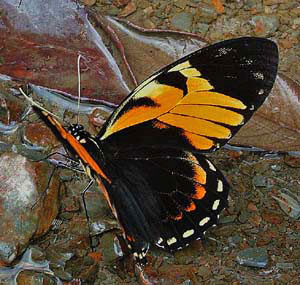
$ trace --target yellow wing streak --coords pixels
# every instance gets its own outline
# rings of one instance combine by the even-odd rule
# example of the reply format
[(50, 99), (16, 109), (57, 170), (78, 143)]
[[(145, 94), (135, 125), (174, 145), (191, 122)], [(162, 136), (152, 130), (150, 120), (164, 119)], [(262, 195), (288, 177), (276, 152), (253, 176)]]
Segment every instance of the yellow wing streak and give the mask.
[(243, 118), (244, 118), (241, 114), (222, 108), (213, 106), (201, 105), (177, 105), (169, 112), (175, 114), (180, 114), (199, 118), (222, 123), (233, 126), (237, 126), (243, 123)]
[(247, 108), (247, 106), (245, 105), (239, 100), (221, 93), (208, 91), (207, 92), (203, 91), (202, 92), (196, 91), (188, 93), (180, 102), (177, 103), (181, 104), (185, 104), (206, 105), (213, 105), (218, 106), (229, 107), (237, 109), (242, 109), (242, 110)]
[(200, 135), (194, 134), (190, 132), (186, 131), (184, 131), (183, 135), (184, 135), (187, 140), (188, 138), (189, 143), (197, 149), (200, 150), (207, 150), (211, 149), (214, 145), (214, 142), (210, 139), (207, 138)]
[(153, 119), (164, 113), (168, 112), (183, 96), (183, 91), (180, 89), (171, 86), (159, 84), (151, 82), (139, 92), (138, 97), (146, 97), (151, 95), (150, 99), (154, 102), (155, 106), (147, 106), (143, 105), (134, 107), (130, 109), (119, 118), (107, 131), (103, 137), (103, 139), (111, 134), (134, 125)]
[(189, 77), (186, 83), (188, 92), (187, 97), (188, 95), (188, 94), (194, 91), (207, 91), (213, 89), (214, 87), (205, 79), (197, 77)]
[(169, 113), (163, 115), (158, 117), (158, 120), (164, 123), (180, 128), (199, 135), (208, 136), (217, 138), (222, 139), (226, 139), (230, 138), (231, 134), (230, 129), (206, 120), (180, 115)]
[(180, 71), (181, 70), (191, 67), (191, 65), (189, 61), (184, 61), (186, 62), (183, 62), (179, 64), (178, 64), (171, 68), (168, 72)]
[(201, 76), (201, 73), (195, 68), (190, 68), (182, 70), (179, 72), (186, 77), (194, 77)]

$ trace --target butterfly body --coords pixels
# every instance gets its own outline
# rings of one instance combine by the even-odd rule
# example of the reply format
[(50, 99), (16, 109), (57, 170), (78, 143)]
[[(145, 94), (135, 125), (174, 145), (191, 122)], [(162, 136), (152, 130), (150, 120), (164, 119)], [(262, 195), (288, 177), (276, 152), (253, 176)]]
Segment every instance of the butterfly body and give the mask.
[(203, 154), (220, 148), (247, 122), (258, 107), (262, 104), (272, 88), (277, 73), (278, 53), (276, 45), (268, 40), (256, 38), (241, 38), (226, 41), (201, 49), (181, 59), (157, 72), (146, 80), (131, 93), (114, 112), (97, 135), (93, 137), (78, 125), (72, 125), (68, 130), (63, 127), (46, 112), (35, 109), (63, 142), (68, 150), (81, 160), (88, 175), (96, 179), (123, 231), (129, 248), (139, 263), (145, 263), (145, 255), (151, 243), (170, 251), (181, 249), (192, 241), (203, 237), (206, 230), (217, 223), (220, 212), (226, 207), (229, 189), (229, 184), (219, 170)]

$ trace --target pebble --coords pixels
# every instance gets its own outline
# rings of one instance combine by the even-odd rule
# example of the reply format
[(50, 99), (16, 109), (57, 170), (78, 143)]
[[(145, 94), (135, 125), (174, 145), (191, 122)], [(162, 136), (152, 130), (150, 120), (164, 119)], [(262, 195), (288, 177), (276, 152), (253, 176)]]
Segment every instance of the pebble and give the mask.
[(254, 186), (259, 187), (266, 187), (267, 185), (267, 181), (266, 177), (258, 175), (257, 175), (253, 177), (252, 182)]
[(277, 30), (279, 26), (279, 21), (277, 17), (273, 16), (266, 16), (256, 15), (258, 16), (253, 16), (250, 22), (254, 27), (254, 32), (257, 36), (261, 36), (265, 37), (272, 36)]
[(191, 13), (185, 12), (181, 12), (176, 14), (175, 14), (171, 21), (172, 26), (176, 29), (182, 30), (184, 31), (191, 32), (192, 28), (193, 19), (193, 15)]
[(263, 268), (267, 267), (268, 261), (268, 257), (267, 250), (264, 248), (248, 248), (239, 252), (236, 259), (240, 265), (244, 265), (252, 267)]
[(274, 196), (273, 197), (278, 203), (280, 207), (286, 214), (292, 218), (297, 219), (300, 217), (300, 198), (287, 189), (283, 189), (281, 190), (280, 191), (278, 197)]
[(283, 262), (278, 262), (276, 265), (277, 268), (280, 269), (288, 270), (292, 270), (294, 266), (293, 263)]
[(197, 21), (208, 24), (215, 20), (217, 17), (217, 13), (214, 8), (210, 5), (206, 4), (203, 4), (199, 5), (197, 16), (198, 16)]
[(196, 26), (195, 32), (198, 33), (202, 34), (206, 34), (207, 33), (209, 29), (209, 25), (205, 23), (197, 23)]
[[(0, 261), (10, 263), (20, 254), (25, 250), (31, 239), (43, 235), (50, 227), (58, 212), (58, 197), (59, 187), (57, 177), (53, 176), (51, 180), (50, 186), (45, 197), (42, 196), (46, 189), (50, 173), (49, 172), (48, 164), (43, 162), (35, 163), (18, 154), (12, 153), (5, 153), (0, 156), (0, 190), (1, 196), (0, 205), (1, 213), (0, 226), (1, 230), (0, 235)], [(39, 173), (43, 173), (43, 178), (39, 177)]]
[(287, 2), (291, 0), (264, 0), (264, 5), (269, 6), (267, 5), (272, 5), (284, 3), (289, 3)]

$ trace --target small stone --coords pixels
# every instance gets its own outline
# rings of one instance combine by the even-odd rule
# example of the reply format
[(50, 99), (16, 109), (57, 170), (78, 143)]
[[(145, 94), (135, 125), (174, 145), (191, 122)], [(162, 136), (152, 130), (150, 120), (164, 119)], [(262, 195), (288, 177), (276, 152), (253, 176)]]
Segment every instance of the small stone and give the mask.
[(197, 23), (196, 28), (196, 33), (205, 34), (207, 33), (209, 29), (209, 25), (205, 23)]
[(267, 212), (267, 211), (262, 214), (263, 219), (264, 219), (266, 222), (271, 223), (275, 225), (280, 225), (282, 223), (283, 217), (280, 215), (276, 213), (271, 212)]
[(279, 204), (280, 208), (289, 216), (295, 219), (298, 219), (300, 216), (300, 198), (294, 194), (290, 191), (286, 189), (282, 189), (279, 194), (278, 197), (274, 196), (273, 197)]
[(267, 185), (267, 181), (266, 177), (258, 175), (257, 175), (253, 177), (252, 182), (254, 186), (259, 187), (266, 187)]
[(279, 26), (279, 21), (277, 17), (273, 16), (263, 16), (257, 15), (259, 16), (254, 16), (250, 21), (251, 24), (254, 25), (254, 33), (258, 36), (264, 36), (264, 37), (273, 35), (275, 33)]
[(288, 3), (286, 2), (290, 0), (265, 0), (263, 1), (264, 5), (269, 6), (267, 5), (272, 5), (284, 3)]
[(257, 3), (256, 4), (256, 0), (245, 0), (245, 10), (250, 10), (256, 7)]
[(210, 5), (206, 4), (201, 4), (203, 5), (199, 5), (197, 16), (198, 16), (197, 21), (209, 24), (217, 18), (217, 14), (214, 8)]
[[(34, 163), (19, 154), (11, 153), (5, 153), (0, 156), (0, 191), (1, 195), (0, 204), (0, 209), (10, 209), (1, 212), (0, 227), (1, 227), (0, 236), (0, 261), (7, 263), (11, 263), (17, 255), (23, 252), (31, 239), (38, 237), (46, 233), (51, 226), (52, 222), (57, 215), (59, 206), (58, 196), (59, 190), (59, 182), (58, 177), (54, 174), (49, 184), (50, 170), (47, 163), (41, 162)], [(47, 196), (44, 194), (48, 184)]]
[(267, 266), (268, 261), (268, 257), (267, 250), (264, 248), (248, 248), (239, 252), (236, 259), (240, 265), (244, 265), (253, 267), (264, 268)]
[(56, 276), (62, 280), (67, 281), (71, 281), (73, 279), (72, 275), (68, 272), (65, 271), (61, 269), (53, 269), (54, 274), (55, 272), (55, 276)]
[(279, 269), (288, 270), (292, 270), (294, 266), (293, 267), (293, 263), (282, 262), (278, 262), (276, 265), (277, 268)]
[(281, 166), (279, 165), (271, 165), (271, 169), (274, 171), (280, 171), (281, 170)]
[(96, 0), (84, 0), (84, 5), (89, 6), (93, 6), (96, 2)]
[(256, 215), (252, 215), (249, 219), (249, 222), (255, 226), (257, 226), (257, 228), (260, 224), (262, 220), (261, 216), (254, 214)]
[(113, 0), (112, 2), (114, 3), (112, 4), (119, 8), (123, 7), (129, 3), (131, 1), (129, 0)]
[(212, 272), (211, 271), (209, 267), (205, 266), (200, 266), (198, 269), (197, 274), (203, 278), (205, 280), (210, 276)]
[(219, 0), (211, 0), (211, 2), (213, 5), (215, 9), (218, 14), (223, 14), (225, 10), (223, 5), (221, 1)]
[(137, 8), (135, 3), (133, 2), (129, 2), (124, 9), (120, 12), (119, 16), (122, 17), (126, 17), (132, 14), (136, 11)]
[(284, 40), (280, 40), (280, 43), (283, 48), (289, 49), (293, 47), (293, 42), (291, 40), (287, 39), (282, 39)]
[(248, 220), (250, 215), (249, 212), (243, 210), (240, 215), (238, 219), (241, 223), (246, 223)]
[(193, 15), (190, 13), (184, 12), (179, 13), (175, 14), (171, 21), (172, 26), (176, 29), (184, 30), (185, 31), (190, 32), (192, 28), (193, 19)]
[(284, 160), (285, 164), (286, 164), (291, 167), (294, 168), (300, 168), (300, 157), (286, 156)]
[(290, 11), (292, 15), (295, 15), (300, 16), (300, 7), (296, 7), (298, 8), (291, 9), (291, 11)]
[(175, 6), (181, 9), (185, 9), (186, 5), (187, 5), (187, 1), (185, 0), (176, 0), (173, 2)]
[(293, 23), (295, 26), (299, 26), (300, 24), (300, 17), (295, 19), (294, 19)]
[(254, 212), (258, 211), (258, 209), (256, 205), (253, 203), (251, 202), (249, 203), (247, 208), (249, 208), (247, 209)]

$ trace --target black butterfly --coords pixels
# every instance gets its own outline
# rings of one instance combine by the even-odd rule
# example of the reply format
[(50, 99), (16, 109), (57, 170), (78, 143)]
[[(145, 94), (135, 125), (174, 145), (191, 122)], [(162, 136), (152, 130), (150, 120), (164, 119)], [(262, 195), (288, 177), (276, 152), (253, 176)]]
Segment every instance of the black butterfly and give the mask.
[(277, 73), (278, 51), (276, 44), (269, 40), (260, 38), (245, 37), (221, 42), (201, 49), (177, 61), (157, 72), (146, 80), (129, 95), (114, 112), (96, 137), (91, 136), (81, 125), (75, 124), (66, 129), (53, 117), (47, 112), (35, 106), (34, 108), (62, 141), (71, 153), (81, 160), (87, 173), (97, 181), (122, 229), (129, 248), (140, 265), (146, 262), (145, 256), (151, 243), (170, 251), (178, 250), (187, 245), (193, 240), (201, 238), (207, 229), (218, 222), (218, 216), (227, 204), (229, 185), (220, 171), (202, 154), (218, 149), (234, 136), (237, 131), (245, 124), (264, 101), (271, 90)]

